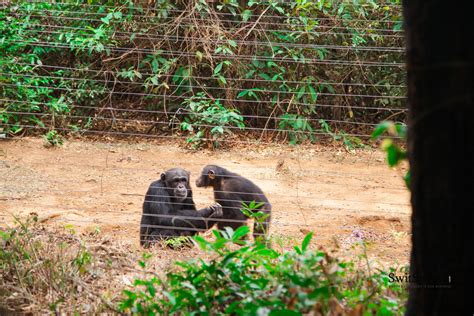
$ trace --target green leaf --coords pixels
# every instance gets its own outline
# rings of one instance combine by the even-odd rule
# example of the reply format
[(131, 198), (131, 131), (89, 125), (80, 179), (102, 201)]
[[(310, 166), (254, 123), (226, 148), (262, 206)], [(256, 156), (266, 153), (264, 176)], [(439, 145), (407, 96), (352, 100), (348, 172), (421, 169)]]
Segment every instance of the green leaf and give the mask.
[(404, 177), (404, 180), (407, 187), (408, 188), (410, 189), (411, 178), (411, 174), (410, 170), (408, 170)]
[(395, 125), (396, 134), (400, 137), (404, 139), (406, 138), (407, 134), (407, 126), (405, 124), (397, 123)]
[(170, 302), (172, 305), (176, 305), (176, 298), (173, 294), (166, 291), (163, 291), (162, 294), (166, 297), (167, 297)]
[(238, 47), (237, 46), (237, 43), (233, 40), (228, 40), (228, 44), (234, 48)]
[(156, 76), (152, 76), (151, 78), (150, 76), (150, 80), (154, 85), (158, 85), (159, 84), (158, 80)]
[(307, 234), (304, 239), (302, 243), (301, 248), (302, 252), (305, 252), (313, 236), (313, 232), (311, 232)]
[(218, 74), (217, 79), (222, 85), (226, 85), (227, 83), (227, 82), (225, 78), (226, 77), (224, 77), (220, 75), (219, 76)]
[(301, 98), (304, 94), (306, 89), (305, 86), (303, 86), (298, 90), (297, 97), (298, 99), (302, 99)]
[(216, 74), (220, 73), (221, 70), (223, 66), (223, 63), (222, 62), (220, 63), (215, 67), (214, 71), (214, 75), (218, 75)]
[(242, 15), (242, 20), (245, 22), (247, 22), (251, 16), (252, 15), (252, 11), (250, 10), (244, 10), (241, 15)]
[(376, 139), (390, 128), (393, 124), (392, 122), (388, 121), (383, 121), (377, 125), (373, 132), (372, 131), (371, 139)]
[(249, 90), (243, 90), (245, 91), (241, 91), (237, 96), (239, 98), (244, 96), (248, 94), (249, 92)]
[(236, 229), (233, 235), (233, 240), (236, 240), (242, 238), (242, 237), (247, 235), (250, 231), (250, 230), (249, 226), (243, 225), (245, 226), (241, 226)]
[(309, 85), (308, 84), (308, 89), (309, 89), (312, 101), (315, 102), (317, 101), (317, 93), (314, 88), (313, 86)]
[(399, 160), (399, 151), (397, 147), (392, 144), (392, 145), (387, 147), (386, 149), (387, 155), (387, 159), (389, 166), (393, 167), (394, 166), (398, 164)]
[(222, 126), (216, 126), (212, 128), (211, 131), (212, 134), (217, 133), (223, 134), (224, 132), (224, 130)]
[(157, 59), (153, 59), (151, 63), (152, 67), (152, 69), (153, 73), (157, 73), (159, 69), (159, 64)]
[(302, 253), (302, 252), (298, 246), (294, 246), (294, 248), (297, 254), (301, 255)]

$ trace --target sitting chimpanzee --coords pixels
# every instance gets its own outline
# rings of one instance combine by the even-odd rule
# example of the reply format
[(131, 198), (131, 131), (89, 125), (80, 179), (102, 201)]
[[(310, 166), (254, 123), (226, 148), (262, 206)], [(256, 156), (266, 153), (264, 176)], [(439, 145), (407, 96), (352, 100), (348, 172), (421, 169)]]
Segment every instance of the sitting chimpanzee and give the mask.
[(265, 237), (268, 232), (271, 218), (271, 205), (261, 189), (251, 181), (237, 174), (215, 165), (207, 165), (202, 171), (201, 175), (196, 181), (196, 187), (213, 187), (214, 191), (214, 197), (216, 202), (222, 205), (223, 211), (223, 218), (238, 221), (219, 221), (217, 225), (219, 229), (228, 226), (235, 229), (245, 224), (248, 217), (241, 211), (243, 207), (243, 202), (248, 205), (252, 201), (263, 204), (254, 212), (261, 211), (269, 215), (261, 223), (255, 222), (253, 233), (254, 239), (260, 236)]
[(140, 244), (147, 248), (153, 241), (160, 240), (165, 240), (174, 237), (195, 235), (200, 231), (205, 231), (216, 223), (210, 219), (222, 217), (222, 207), (217, 203), (201, 210), (197, 210), (192, 197), (192, 191), (189, 183), (190, 173), (184, 169), (178, 168), (173, 168), (161, 174), (160, 180), (152, 182), (146, 194), (143, 206), (143, 212), (140, 225)]

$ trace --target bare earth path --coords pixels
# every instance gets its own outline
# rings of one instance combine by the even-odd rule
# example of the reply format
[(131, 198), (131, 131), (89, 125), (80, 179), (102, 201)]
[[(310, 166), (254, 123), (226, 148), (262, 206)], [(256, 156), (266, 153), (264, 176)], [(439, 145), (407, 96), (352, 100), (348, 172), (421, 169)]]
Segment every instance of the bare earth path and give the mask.
[(277, 241), (300, 242), (307, 232), (313, 231), (315, 235), (313, 243), (328, 248), (337, 248), (341, 255), (351, 255), (354, 251), (352, 245), (360, 239), (367, 241), (367, 251), (372, 259), (385, 263), (407, 263), (410, 245), (409, 227), (409, 195), (401, 178), (401, 171), (390, 170), (385, 163), (383, 153), (372, 150), (365, 150), (352, 154), (343, 150), (318, 146), (293, 147), (272, 145), (238, 146), (226, 151), (189, 151), (172, 144), (141, 143), (118, 141), (105, 142), (70, 140), (62, 148), (45, 148), (41, 139), (26, 138), (16, 141), (0, 141), (0, 226), (11, 225), (14, 215), (24, 215), (34, 212), (49, 225), (66, 225), (82, 232), (94, 231), (98, 227), (102, 233), (129, 245), (131, 250), (138, 250), (138, 234), (143, 196), (150, 182), (158, 178), (162, 171), (172, 167), (182, 167), (191, 171), (194, 196), (198, 207), (203, 207), (213, 202), (211, 189), (197, 189), (193, 184), (202, 167), (208, 163), (218, 164), (251, 179), (262, 188), (272, 202), (274, 213), (271, 231)]

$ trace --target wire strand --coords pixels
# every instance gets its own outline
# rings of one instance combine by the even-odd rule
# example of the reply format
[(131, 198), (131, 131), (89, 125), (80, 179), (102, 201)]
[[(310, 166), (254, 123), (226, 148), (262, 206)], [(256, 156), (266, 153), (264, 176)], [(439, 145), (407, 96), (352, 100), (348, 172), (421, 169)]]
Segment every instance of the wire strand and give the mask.
[[(352, 19), (337, 18), (333, 17), (327, 18), (322, 17), (312, 18), (305, 17), (304, 16), (305, 20), (318, 22), (321, 21), (325, 21), (362, 22), (390, 23), (402, 23), (402, 20), (393, 20), (371, 19)], [(187, 10), (182, 10), (170, 8), (171, 9), (160, 9), (150, 8), (141, 8), (145, 11), (158, 12), (177, 12), (179, 15), (188, 12)], [(300, 17), (293, 16), (271, 15), (266, 15), (265, 13), (264, 17), (267, 18), (294, 19), (298, 20)], [(48, 11), (62, 12), (66, 12), (83, 13), (82, 11), (60, 10), (50, 10), (41, 8), (41, 10)], [(235, 15), (231, 13), (221, 12), (215, 12), (214, 10), (213, 14), (220, 15), (235, 17)], [(93, 7), (106, 8), (115, 10), (118, 7), (114, 6), (92, 5)], [(91, 12), (87, 14), (96, 15), (105, 15), (110, 12)], [(52, 3), (53, 6), (59, 4), (75, 6), (82, 4), (62, 3)], [(127, 13), (127, 16), (131, 16), (143, 18), (143, 16), (132, 14)], [(259, 13), (255, 15), (251, 14), (247, 17), (260, 17)], [(26, 11), (29, 9), (19, 8), (21, 10)], [(43, 3), (41, 2), (33, 1), (33, 3)], [(235, 22), (235, 20), (231, 20), (229, 21)], [(89, 3), (88, 6), (92, 6)]]
[[(161, 97), (181, 99), (187, 99), (191, 96), (179, 95), (175, 95), (144, 93), (135, 92), (115, 91), (99, 91), (86, 88), (67, 88), (51, 86), (34, 85), (30, 85), (22, 84), (21, 87), (39, 88), (43, 88), (55, 90), (70, 91), (82, 91), (91, 92), (91, 90), (99, 94), (102, 93), (113, 95), (147, 96)], [(194, 100), (215, 100), (232, 102), (237, 103), (243, 103), (273, 104), (277, 102), (270, 100), (258, 100), (236, 99), (226, 99), (222, 98), (212, 99), (208, 97), (198, 97), (194, 96)], [(290, 102), (295, 105), (303, 105), (307, 106), (310, 105), (315, 106), (318, 104), (305, 103), (291, 102), (291, 100), (286, 101), (288, 102), (281, 101), (278, 103), (286, 103)], [(1, 83), (0, 86), (5, 86), (18, 87), (18, 84), (11, 84)], [(405, 99), (407, 97), (396, 96), (388, 99), (400, 100)], [(342, 94), (344, 96), (363, 97), (363, 95)], [(351, 108), (351, 106), (347, 106), (347, 108)], [(379, 98), (386, 98), (383, 96)], [(371, 97), (375, 98), (374, 96)]]
[[(212, 54), (213, 58), (216, 58), (228, 60), (268, 61), (290, 63), (314, 64), (318, 64), (338, 66), (348, 66), (371, 67), (385, 67), (404, 68), (406, 64), (394, 62), (389, 63), (379, 62), (360, 61), (354, 62), (329, 59), (319, 60), (313, 58), (309, 59), (296, 60), (289, 57), (283, 57), (279, 58), (263, 56), (247, 55), (238, 55)], [(67, 45), (55, 42), (44, 42), (38, 41), (34, 42), (13, 40), (10, 43), (24, 44), (28, 46), (39, 47), (61, 48), (74, 49), (90, 49), (90, 47), (83, 45)], [(134, 53), (156, 53), (157, 51), (153, 49), (145, 49), (120, 47), (104, 46), (101, 49), (113, 52), (119, 52), (131, 54)], [(160, 55), (172, 56), (189, 57), (195, 58), (195, 54), (191, 53), (186, 53), (182, 51), (168, 51), (160, 51)]]
[[(98, 134), (109, 135), (124, 136), (129, 137), (136, 136), (153, 138), (176, 139), (184, 140), (188, 138), (184, 136), (162, 135), (156, 135), (141, 133), (132, 132), (104, 131), (95, 130), (89, 129), (78, 129), (55, 127), (54, 129), (58, 131), (67, 131), (76, 133), (91, 134)], [(269, 142), (257, 140), (249, 141), (245, 141), (234, 139), (220, 139), (219, 142), (227, 142), (245, 144), (272, 144), (272, 142)], [(36, 129), (51, 130), (51, 127), (33, 125), (15, 124), (0, 123), (0, 126), (14, 126), (18, 128), (27, 128)], [(348, 137), (363, 137), (370, 138), (372, 135), (364, 134), (344, 134)], [(332, 137), (332, 136), (322, 132), (315, 132), (312, 134), (318, 135)], [(199, 139), (202, 141), (215, 141), (215, 139), (211, 138), (204, 137)]]
[[(77, 78), (54, 76), (31, 74), (26, 74), (4, 73), (0, 72), (0, 75), (7, 75), (17, 77), (24, 77), (47, 78), (64, 80), (75, 81), (82, 81), (112, 83), (119, 83), (130, 84), (127, 82), (111, 81), (91, 79), (85, 78)], [(328, 92), (316, 92), (316, 95), (327, 96), (341, 96), (354, 97), (377, 98), (400, 99), (406, 99), (406, 96), (386, 95), (356, 94), (326, 93)], [(170, 87), (181, 88), (205, 88), (210, 89), (223, 90), (228, 91), (228, 90), (240, 92), (248, 91), (249, 89), (242, 88), (226, 87), (209, 86), (193, 85), (188, 85), (166, 84)], [(313, 94), (310, 92), (288, 91), (270, 90), (261, 89), (257, 90), (251, 90), (255, 92), (266, 93), (279, 93), (285, 95), (287, 94), (292, 95), (311, 95)], [(75, 90), (81, 88), (69, 88), (67, 89)], [(0, 85), (8, 85), (6, 84), (0, 83)], [(90, 90), (89, 88), (82, 90)], [(45, 87), (43, 86), (36, 86), (39, 87)]]
[[(193, 112), (184, 108), (178, 108), (175, 112), (169, 111), (150, 110), (119, 108), (103, 106), (99, 107), (95, 106), (71, 105), (74, 108), (94, 109), (102, 111), (122, 111), (134, 113), (139, 113), (162, 114), (168, 115), (173, 114), (192, 114), (196, 116), (204, 116), (204, 114)], [(390, 108), (368, 107), (347, 105), (325, 104), (320, 104), (316, 103), (311, 105), (318, 107), (326, 107), (343, 108), (358, 109), (378, 111), (400, 111), (400, 114), (408, 113), (408, 108)], [(286, 120), (291, 121), (298, 120), (298, 117), (274, 117), (254, 115), (248, 115), (242, 114), (241, 116), (245, 118), (256, 119)], [(24, 104), (45, 105), (50, 105), (50, 102), (24, 101), (20, 100), (4, 99), (0, 99), (0, 101)], [(349, 121), (344, 121), (321, 118), (320, 119), (306, 118), (307, 121), (320, 121), (321, 119), (328, 122), (338, 122), (345, 123)], [(296, 105), (300, 105), (300, 103), (292, 103)]]
[[(265, 28), (265, 32), (273, 32), (297, 34), (299, 33), (319, 36), (324, 35), (336, 35), (353, 36), (353, 33), (343, 32), (335, 32), (331, 30), (314, 31), (287, 29), (277, 29)], [(405, 39), (404, 35), (372, 33), (362, 34), (360, 33), (356, 35), (360, 37), (383, 38), (396, 38)], [(107, 16), (107, 12), (103, 13), (74, 11), (66, 11), (42, 9), (42, 12), (54, 12), (70, 14), (91, 15)], [(71, 21), (83, 21), (85, 18), (80, 18), (49, 15), (47, 16), (41, 15), (29, 14), (28, 17), (45, 18), (59, 18)], [(291, 27), (303, 27), (307, 28), (307, 26), (303, 24), (293, 24), (269, 22), (262, 21), (258, 24)], [(144, 35), (150, 35), (150, 33), (130, 32), (119, 31), (113, 33)], [(310, 28), (315, 29), (326, 28), (330, 29), (335, 26), (315, 25), (311, 25)], [(182, 20), (191, 20), (191, 22), (200, 21), (208, 22), (208, 19), (196, 19), (188, 17)], [(179, 27), (184, 28), (188, 28), (195, 27), (195, 24), (187, 24), (179, 23)], [(205, 28), (215, 29), (215, 25), (202, 24), (198, 27)], [(377, 31), (382, 32), (394, 32), (394, 29), (382, 29), (378, 28)], [(140, 21), (146, 25), (156, 26), (158, 23)], [(130, 15), (134, 17), (147, 18), (157, 18), (144, 15), (140, 16), (136, 15)], [(86, 19), (90, 22), (99, 22), (103, 23), (103, 21), (98, 19)], [(237, 22), (232, 20), (221, 20), (218, 22), (228, 23)], [(227, 32), (231, 32), (234, 30), (224, 27), (219, 27)], [(373, 28), (357, 28), (360, 30), (373, 31)], [(350, 31), (353, 27), (345, 25), (344, 30)], [(249, 27), (252, 23), (252, 20), (248, 22), (239, 22), (242, 23), (246, 23)], [(15, 22), (19, 24), (26, 24), (26, 22)], [(257, 32), (257, 29), (253, 29), (252, 32)], [(24, 11), (26, 10), (21, 8), (19, 9)], [(165, 24), (171, 22), (164, 22)], [(342, 27), (338, 27), (340, 30)]]
[[(36, 64), (17, 62), (5, 62), (5, 64), (18, 65), (32, 66), (36, 68), (47, 68), (67, 70), (77, 71), (84, 72), (93, 72), (97, 74), (103, 74), (112, 73), (109, 71), (97, 70), (81, 68), (69, 67), (53, 65), (41, 64)], [(361, 83), (330, 82), (324, 81), (318, 81), (317, 83), (321, 85), (330, 85), (353, 86), (361, 86), (365, 88), (367, 86), (380, 87), (401, 88), (406, 88), (406, 85), (394, 85), (389, 83), (385, 84)], [(262, 82), (268, 82), (268, 79), (236, 78), (224, 78), (228, 81)], [(272, 80), (271, 83), (280, 83), (303, 84), (308, 84), (308, 81), (298, 81)], [(159, 74), (160, 78), (189, 78), (189, 76), (169, 74)], [(215, 80), (217, 77), (196, 76), (192, 77), (196, 79), (211, 80)], [(142, 75), (145, 76), (154, 76), (159, 75), (155, 73), (149, 73), (143, 72)], [(123, 82), (126, 83), (134, 83), (132, 82)]]
[[(299, 135), (312, 135), (316, 132), (299, 130), (279, 128), (244, 127), (230, 126), (225, 126), (226, 129), (235, 130), (245, 130), (267, 132), (290, 132), (295, 133)], [(96, 120), (101, 120), (110, 121), (143, 123), (155, 125), (162, 125), (169, 126), (170, 122), (161, 121), (157, 121), (134, 119), (118, 118), (112, 117), (94, 116), (93, 119)], [(49, 113), (21, 112), (15, 111), (2, 111), (2, 113), (18, 115), (50, 116), (53, 117), (57, 116), (59, 114)], [(365, 126), (377, 126), (378, 124), (367, 123), (359, 122), (355, 122), (337, 121), (338, 123), (345, 124), (349, 124)], [(200, 123), (192, 123), (193, 127), (216, 127), (217, 125), (206, 124)], [(68, 118), (81, 118), (88, 119), (92, 116), (69, 115), (68, 114)], [(329, 119), (324, 121), (329, 122)]]
[[(307, 25), (295, 23), (291, 24), (287, 23), (279, 23), (264, 21), (259, 21), (259, 24), (270, 25), (279, 25), (303, 27), (307, 27)], [(403, 30), (390, 29), (368, 28), (355, 27), (351, 29), (363, 31), (368, 30), (382, 31), (391, 32), (403, 32)], [(247, 22), (232, 20), (228, 20), (222, 19), (218, 22), (227, 23), (239, 23), (237, 24), (246, 23), (250, 23), (254, 21)], [(209, 19), (192, 17), (193, 20), (198, 21), (209, 21)], [(287, 20), (290, 19), (299, 19), (296, 17), (281, 17)], [(333, 26), (317, 25), (311, 27), (317, 27), (317, 26), (329, 28)], [(112, 9), (115, 11), (118, 7), (106, 7)], [(273, 18), (277, 16), (263, 16), (267, 18)], [(349, 22), (347, 19), (340, 19), (340, 21)], [(315, 21), (321, 20), (323, 18), (314, 18)], [(182, 9), (181, 14), (188, 12)], [(88, 4), (88, 6), (99, 6), (101, 5), (96, 5)], [(327, 20), (333, 21), (335, 20), (331, 18), (327, 18)], [(219, 12), (213, 12), (213, 14), (219, 15)], [(182, 19), (192, 19), (188, 16)], [(335, 27), (340, 29), (343, 28), (348, 28), (346, 27)], [(399, 23), (402, 21), (397, 21), (394, 23)], [(311, 20), (311, 17), (306, 19)], [(366, 21), (373, 21), (371, 20), (363, 20)], [(382, 21), (380, 20), (373, 20), (376, 21)], [(101, 20), (97, 20), (101, 22)]]
[[(351, 46), (335, 45), (313, 44), (304, 44), (280, 42), (260, 41), (253, 41), (249, 40), (245, 41), (241, 40), (233, 40), (236, 44), (271, 47), (285, 47), (300, 48), (317, 49), (340, 50), (370, 51), (385, 52), (393, 52), (400, 53), (405, 51), (404, 47), (390, 46)], [(124, 39), (128, 41), (131, 35), (138, 39), (159, 40), (170, 40), (184, 42), (194, 42), (222, 44), (227, 44), (229, 40), (211, 39), (207, 39), (173, 35), (143, 34), (130, 32), (129, 34), (117, 36), (128, 36)], [(56, 26), (40, 24), (28, 24), (29, 26), (52, 27), (52, 28), (67, 29), (90, 31), (90, 29), (77, 27), (60, 26)], [(30, 29), (34, 32), (48, 34), (63, 34), (63, 32), (55, 31)], [(126, 32), (114, 32), (114, 34), (121, 33), (128, 33)], [(89, 39), (94, 37), (85, 37)]]

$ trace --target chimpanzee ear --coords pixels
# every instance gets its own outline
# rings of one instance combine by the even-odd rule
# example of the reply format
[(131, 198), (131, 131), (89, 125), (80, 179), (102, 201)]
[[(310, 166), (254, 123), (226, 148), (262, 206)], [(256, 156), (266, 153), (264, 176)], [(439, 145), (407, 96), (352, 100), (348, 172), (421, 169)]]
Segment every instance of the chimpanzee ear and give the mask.
[(161, 177), (160, 175), (161, 181), (166, 181), (166, 174), (165, 173), (161, 173)]
[(208, 175), (209, 179), (214, 180), (216, 177), (215, 171), (211, 169), (211, 170), (208, 171)]

